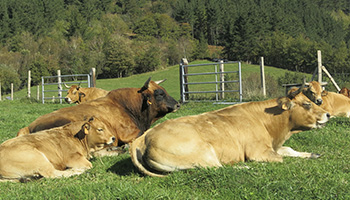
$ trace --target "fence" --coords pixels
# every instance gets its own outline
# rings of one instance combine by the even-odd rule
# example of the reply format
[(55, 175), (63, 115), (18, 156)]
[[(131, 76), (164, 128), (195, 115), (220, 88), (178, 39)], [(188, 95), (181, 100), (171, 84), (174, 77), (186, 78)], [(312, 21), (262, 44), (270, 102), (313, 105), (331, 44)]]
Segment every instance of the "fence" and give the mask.
[[(232, 61), (224, 62), (222, 61), (214, 63), (198, 64), (192, 65), (188, 65), (186, 60), (184, 58), (180, 64), (180, 92), (181, 100), (183, 103), (191, 101), (203, 101), (189, 96), (193, 94), (214, 93), (215, 95), (214, 100), (209, 98), (209, 101), (223, 102), (225, 98), (225, 93), (229, 93), (238, 92), (239, 98), (239, 102), (242, 102), (242, 92), (241, 69), (241, 62), (237, 61)], [(198, 85), (202, 85), (204, 84), (215, 85), (215, 90), (208, 90), (209, 87), (203, 87), (202, 88), (206, 90), (196, 91), (192, 91), (189, 86)], [(226, 91), (225, 86), (227, 84), (231, 84), (234, 83), (238, 83), (238, 90), (234, 90), (230, 88)], [(189, 68), (203, 68), (206, 67), (207, 72), (204, 72), (200, 69), (196, 71), (198, 73), (189, 73)], [(229, 74), (238, 74), (238, 80), (231, 80)], [(232, 71), (224, 71), (224, 64), (229, 68), (234, 70)], [(202, 78), (205, 76), (210, 76), (214, 74), (214, 81), (213, 77), (207, 78)], [(189, 77), (194, 77), (197, 76), (197, 79), (189, 80)], [(238, 65), (238, 70), (234, 71), (235, 65), (239, 64)], [(215, 70), (211, 69), (208, 69), (208, 66), (213, 66)], [(201, 87), (197, 87), (196, 89), (200, 89)], [(203, 81), (207, 79), (209, 81)]]
[[(90, 73), (91, 74), (83, 74), (65, 75), (61, 75), (61, 73), (59, 69), (57, 72), (58, 76), (42, 76), (42, 103), (44, 104), (46, 100), (50, 100), (54, 101), (58, 99), (60, 103), (62, 103), (62, 99), (65, 99), (64, 98), (61, 93), (67, 91), (67, 89), (62, 89), (62, 84), (82, 84), (87, 83), (88, 88), (89, 87), (95, 87), (96, 80), (95, 77), (95, 69), (93, 68)], [(57, 97), (56, 96), (48, 95), (45, 96), (45, 92), (47, 94), (49, 93), (53, 94), (51, 93), (57, 94)], [(76, 81), (62, 81), (62, 79), (69, 79), (69, 78), (74, 80)], [(77, 81), (79, 77), (83, 77), (82, 80)], [(56, 88), (51, 86), (56, 86), (57, 84), (57, 89), (54, 89)], [(44, 87), (48, 85), (48, 88)]]

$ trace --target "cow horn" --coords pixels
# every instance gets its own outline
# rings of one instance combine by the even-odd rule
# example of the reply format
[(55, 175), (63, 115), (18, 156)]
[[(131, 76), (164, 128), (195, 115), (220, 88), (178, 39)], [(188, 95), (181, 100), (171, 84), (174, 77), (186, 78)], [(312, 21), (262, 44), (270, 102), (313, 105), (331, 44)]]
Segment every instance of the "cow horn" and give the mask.
[(65, 83), (63, 83), (65, 87), (69, 89), (70, 87)]
[(299, 94), (305, 86), (305, 82), (304, 82), (301, 87), (297, 90), (288, 94), (287, 97), (290, 99), (296, 98), (294, 97)]
[(143, 87), (138, 91), (138, 93), (142, 93), (143, 91), (148, 89), (151, 78), (150, 76), (149, 78), (145, 83)]
[(304, 78), (304, 83), (303, 84), (307, 86), (311, 85), (307, 82), (306, 83), (306, 78)]
[(162, 79), (164, 80), (154, 81), (154, 82), (159, 85), (160, 84), (166, 81), (168, 79)]

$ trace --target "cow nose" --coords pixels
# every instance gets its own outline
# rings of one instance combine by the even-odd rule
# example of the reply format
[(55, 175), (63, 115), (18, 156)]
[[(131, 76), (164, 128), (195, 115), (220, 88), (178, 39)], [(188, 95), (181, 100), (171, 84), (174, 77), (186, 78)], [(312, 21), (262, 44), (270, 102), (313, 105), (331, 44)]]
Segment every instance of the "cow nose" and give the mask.
[(115, 137), (112, 137), (112, 138), (113, 143), (116, 139)]
[(317, 105), (321, 105), (323, 101), (322, 99), (317, 99), (316, 102)]
[(326, 115), (328, 119), (331, 117), (331, 116), (328, 112)]
[(175, 105), (175, 110), (178, 110), (181, 106), (179, 103)]

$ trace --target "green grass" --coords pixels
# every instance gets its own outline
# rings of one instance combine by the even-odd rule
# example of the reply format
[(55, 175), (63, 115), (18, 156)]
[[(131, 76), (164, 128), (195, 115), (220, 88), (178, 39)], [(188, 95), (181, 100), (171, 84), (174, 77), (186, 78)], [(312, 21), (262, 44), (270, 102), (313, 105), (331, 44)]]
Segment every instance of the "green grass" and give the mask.
[[(26, 183), (0, 183), (0, 199), (132, 199), (334, 199), (350, 199), (349, 189), (350, 171), (350, 140), (349, 119), (345, 118), (332, 119), (323, 129), (307, 131), (292, 136), (285, 144), (297, 150), (320, 153), (321, 157), (317, 159), (285, 158), (283, 163), (270, 163), (250, 162), (237, 164), (237, 166), (248, 166), (249, 169), (230, 166), (219, 168), (201, 169), (201, 168), (185, 171), (176, 172), (164, 178), (158, 178), (143, 176), (134, 167), (128, 154), (115, 157), (92, 158), (93, 169), (89, 170), (81, 175), (68, 178), (52, 179), (42, 179)], [(68, 105), (65, 104), (41, 104), (17, 100), (0, 102), (0, 143), (15, 136), (17, 131), (41, 115)], [(178, 112), (169, 114), (159, 122), (169, 119), (187, 115), (196, 114), (225, 107), (225, 105), (218, 105), (207, 103), (190, 103), (183, 106)]]

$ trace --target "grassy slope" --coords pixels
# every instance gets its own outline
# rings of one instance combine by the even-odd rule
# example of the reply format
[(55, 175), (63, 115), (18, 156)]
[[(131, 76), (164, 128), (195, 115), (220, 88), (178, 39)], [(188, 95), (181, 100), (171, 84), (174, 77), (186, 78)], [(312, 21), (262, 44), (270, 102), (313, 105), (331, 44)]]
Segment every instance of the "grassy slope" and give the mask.
[[(349, 118), (332, 119), (323, 129), (302, 132), (293, 136), (285, 144), (299, 151), (305, 151), (323, 154), (319, 159), (285, 158), (283, 163), (261, 163), (255, 162), (239, 163), (238, 166), (248, 166), (250, 169), (227, 166), (217, 169), (197, 169), (184, 172), (176, 172), (165, 178), (144, 177), (133, 166), (128, 154), (115, 157), (96, 158), (92, 160), (94, 168), (79, 176), (59, 179), (43, 179), (23, 184), (19, 183), (0, 183), (0, 199), (114, 199), (118, 198), (123, 199), (273, 199), (309, 199), (313, 198), (324, 199), (336, 198), (343, 199), (350, 198), (349, 192), (350, 168), (350, 143)], [(0, 101), (0, 143), (15, 136), (17, 131), (41, 115), (69, 105), (65, 104), (44, 104), (32, 103), (28, 100), (23, 99), (12, 101)], [(169, 80), (163, 85), (171, 95), (179, 99), (178, 68), (174, 66), (158, 73), (150, 73), (119, 79), (98, 80), (97, 86), (108, 90), (123, 87), (140, 87), (150, 75), (155, 80), (166, 78)], [(221, 108), (227, 105), (216, 105), (208, 103), (190, 103), (183, 106), (178, 112), (169, 114), (158, 122), (182, 116), (196, 114)], [(258, 69), (258, 66), (247, 66), (246, 69)], [(21, 95), (25, 96), (25, 92)]]
[[(168, 92), (172, 96), (176, 99), (180, 99), (179, 65), (175, 65), (158, 71), (135, 75), (128, 77), (123, 78), (105, 79), (97, 79), (97, 87), (107, 90), (111, 90), (119, 88), (128, 87), (141, 87), (148, 78), (152, 76), (152, 80), (157, 80), (168, 79), (162, 85)], [(260, 68), (258, 65), (254, 65), (242, 64), (242, 74), (243, 78), (247, 76), (252, 73), (260, 73)], [(265, 74), (270, 75), (274, 77), (284, 76), (284, 74), (287, 70), (266, 66), (265, 67)], [(213, 72), (213, 66), (208, 67), (197, 68), (189, 68), (191, 69), (190, 73), (201, 72), (205, 70)], [(13, 98), (22, 98), (27, 96), (27, 92), (26, 89), (15, 93)], [(193, 81), (203, 81), (212, 80), (213, 76), (209, 77), (195, 77)], [(31, 91), (32, 97), (36, 97), (37, 87), (32, 87)], [(231, 70), (237, 69), (237, 65), (235, 66), (229, 66), (225, 67), (226, 71)], [(190, 63), (191, 64), (209, 63), (208, 61), (198, 61)]]

